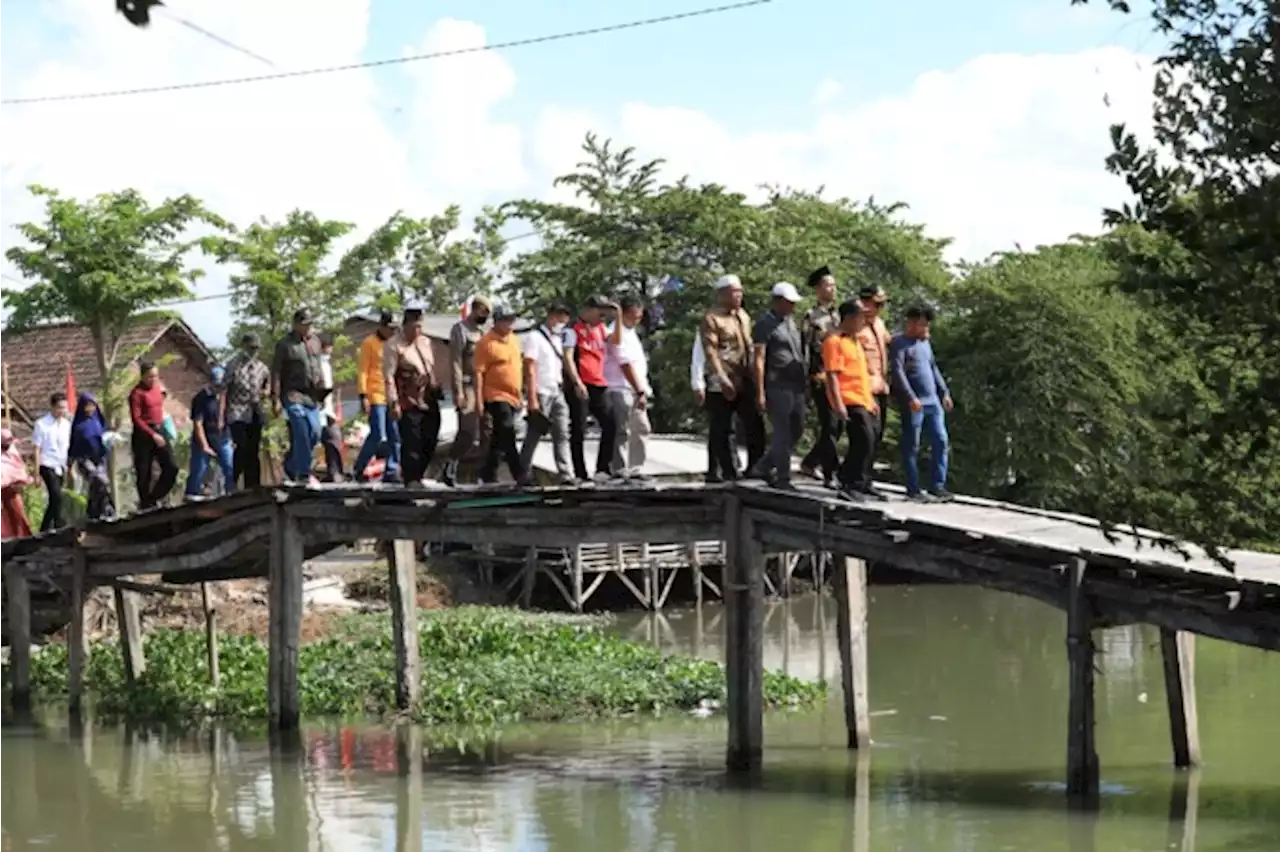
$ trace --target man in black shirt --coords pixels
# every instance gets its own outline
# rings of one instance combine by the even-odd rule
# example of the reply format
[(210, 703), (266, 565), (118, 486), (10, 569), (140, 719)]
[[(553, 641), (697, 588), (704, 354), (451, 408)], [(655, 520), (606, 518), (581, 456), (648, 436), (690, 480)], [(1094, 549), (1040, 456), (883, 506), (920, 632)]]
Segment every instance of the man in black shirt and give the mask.
[(753, 325), (753, 372), (757, 399), (762, 413), (767, 412), (772, 434), (770, 448), (751, 472), (752, 476), (771, 479), (775, 488), (791, 489), (791, 454), (803, 431), (806, 389), (808, 378), (801, 337), (792, 316), (801, 296), (791, 283), (781, 282), (772, 289), (772, 308)]
[(320, 338), (312, 330), (313, 318), (309, 309), (301, 308), (294, 313), (293, 330), (277, 344), (271, 368), (272, 401), (277, 415), (282, 409), (288, 418), (291, 441), (290, 451), (285, 463), (285, 475), (289, 480), (306, 483), (311, 480), (313, 452), (320, 438), (320, 404), (329, 391), (324, 387)]
[(226, 374), (223, 367), (213, 367), (210, 383), (196, 394), (191, 403), (192, 436), (189, 473), (185, 491), (187, 499), (204, 497), (205, 482), (211, 459), (216, 459), (223, 477), (222, 493), (230, 493), (235, 490), (234, 450), (226, 420)]

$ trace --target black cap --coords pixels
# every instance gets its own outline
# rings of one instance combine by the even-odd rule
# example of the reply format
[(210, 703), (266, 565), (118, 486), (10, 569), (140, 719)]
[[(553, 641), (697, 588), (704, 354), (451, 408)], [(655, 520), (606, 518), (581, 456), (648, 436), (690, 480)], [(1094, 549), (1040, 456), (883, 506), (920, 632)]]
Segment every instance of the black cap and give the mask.
[(555, 314), (563, 314), (572, 316), (572, 310), (568, 304), (562, 301), (556, 301), (550, 304), (547, 311), (548, 315)]
[(494, 307), (492, 315), (495, 322), (500, 322), (506, 320), (515, 320), (518, 316), (517, 312), (511, 308), (503, 304), (499, 304)]
[(303, 307), (295, 310), (293, 317), (294, 324), (309, 323), (313, 321), (313, 316), (309, 308)]
[(257, 332), (249, 331), (243, 334), (241, 338), (242, 345), (253, 347), (261, 347), (261, 339)]
[(584, 304), (584, 308), (595, 309), (600, 309), (606, 307), (608, 302), (602, 295), (596, 294), (591, 294), (586, 300)]
[(399, 325), (399, 321), (395, 313), (388, 309), (382, 309), (379, 315), (379, 325), (385, 327), (394, 327)]
[(931, 322), (935, 319), (935, 312), (932, 306), (924, 303), (919, 303), (908, 308), (905, 315), (907, 319), (922, 319)]
[(888, 302), (889, 298), (883, 288), (877, 285), (868, 285), (862, 287), (858, 293), (860, 299), (871, 301), (881, 304)]
[(807, 280), (808, 286), (815, 287), (821, 282), (824, 277), (833, 276), (832, 271), (829, 266), (825, 265), (809, 273)]
[(855, 316), (862, 313), (862, 308), (858, 301), (854, 300), (849, 300), (839, 304), (839, 316), (842, 321), (851, 316)]

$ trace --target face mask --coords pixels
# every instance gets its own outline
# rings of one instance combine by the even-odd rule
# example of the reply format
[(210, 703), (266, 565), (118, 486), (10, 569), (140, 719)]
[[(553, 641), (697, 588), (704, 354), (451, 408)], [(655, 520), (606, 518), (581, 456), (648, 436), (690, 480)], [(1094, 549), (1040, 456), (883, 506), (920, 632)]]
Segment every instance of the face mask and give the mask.
[(489, 315), (479, 315), (473, 317), (473, 320), (477, 326), (482, 326), (486, 324), (489, 319)]
[(320, 359), (322, 363), (330, 363), (331, 359), (331, 354), (321, 354)]
[(563, 332), (567, 324), (562, 322), (551, 325), (549, 328), (552, 334), (559, 334)]

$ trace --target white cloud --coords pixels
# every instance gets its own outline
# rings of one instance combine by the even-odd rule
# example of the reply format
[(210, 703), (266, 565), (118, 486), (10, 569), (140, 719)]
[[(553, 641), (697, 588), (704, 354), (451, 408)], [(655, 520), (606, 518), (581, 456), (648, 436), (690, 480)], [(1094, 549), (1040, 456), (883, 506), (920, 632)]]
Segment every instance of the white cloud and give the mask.
[[(954, 256), (975, 257), (1019, 243), (1028, 246), (1098, 229), (1100, 208), (1125, 199), (1124, 186), (1103, 171), (1110, 123), (1149, 124), (1150, 71), (1140, 57), (1118, 47), (1060, 55), (986, 55), (954, 68), (922, 72), (908, 89), (850, 103), (841, 81), (826, 79), (810, 91), (814, 107), (808, 124), (742, 131), (740, 116), (713, 116), (688, 107), (645, 103), (544, 105), (527, 128), (495, 119), (495, 109), (517, 92), (517, 77), (501, 54), (481, 53), (374, 74), (360, 71), (250, 85), (93, 101), (2, 107), (3, 247), (16, 241), (10, 226), (37, 214), (21, 187), (39, 181), (79, 197), (132, 185), (153, 198), (190, 191), (227, 217), (243, 222), (301, 207), (370, 227), (400, 206), (427, 215), (454, 201), (473, 212), (480, 203), (529, 193), (569, 200), (549, 182), (581, 160), (580, 142), (589, 128), (638, 149), (639, 156), (666, 158), (670, 176), (686, 173), (748, 192), (767, 182), (826, 188), (829, 193), (907, 202), (934, 235), (955, 237)], [(28, 34), (44, 60), (5, 79), (6, 98), (262, 74), (271, 69), (159, 17), (148, 31), (132, 29), (101, 0), (50, 0), (38, 8), (58, 24)], [(212, 5), (187, 3), (176, 8), (202, 25), (289, 70), (363, 60), (370, 0), (232, 0)], [(486, 38), (478, 24), (445, 18), (421, 34), (405, 33), (406, 53), (475, 46)], [(226, 303), (213, 300), (185, 312), (201, 333), (218, 342), (229, 324)], [(226, 289), (221, 272), (200, 287), (205, 294)]]
[(826, 78), (819, 84), (814, 93), (812, 99), (812, 103), (816, 106), (825, 106), (838, 98), (842, 93), (844, 89), (843, 85), (831, 78)]

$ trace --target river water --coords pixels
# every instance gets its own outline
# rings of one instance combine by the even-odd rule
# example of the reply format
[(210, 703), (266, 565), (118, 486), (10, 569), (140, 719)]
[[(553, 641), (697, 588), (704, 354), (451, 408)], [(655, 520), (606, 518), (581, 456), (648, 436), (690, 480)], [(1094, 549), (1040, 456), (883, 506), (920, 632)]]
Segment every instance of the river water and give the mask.
[[(753, 850), (758, 852), (1076, 850), (1280, 850), (1280, 656), (1201, 639), (1196, 660), (1204, 767), (1189, 773), (1172, 771), (1157, 635), (1147, 629), (1125, 628), (1102, 633), (1097, 700), (1098, 740), (1105, 794), (1098, 815), (1071, 814), (1062, 796), (1067, 704), (1063, 617), (1036, 602), (965, 587), (873, 587), (870, 611), (870, 687), (874, 747), (859, 754), (845, 750), (832, 600), (812, 597), (767, 604), (766, 665), (837, 684), (828, 703), (813, 711), (770, 714), (766, 719), (764, 771), (754, 782), (735, 781), (723, 772), (724, 719), (679, 715), (661, 719), (507, 729), (497, 742), (480, 743), (413, 730), (319, 724), (305, 726), (299, 751), (273, 756), (263, 735), (225, 730), (175, 737), (100, 726), (75, 735), (57, 718), (34, 728), (6, 725), (2, 753), (4, 849), (146, 852), (214, 850), (564, 850), (568, 852)], [(617, 629), (640, 640), (715, 658), (721, 654), (722, 610), (709, 606), (697, 613), (625, 617)]]

